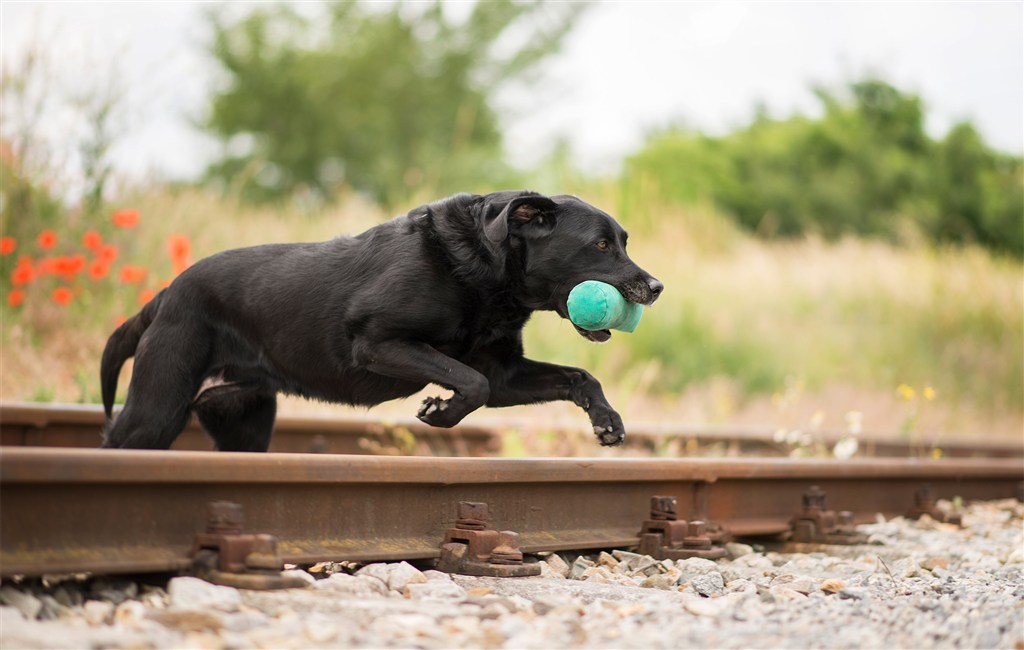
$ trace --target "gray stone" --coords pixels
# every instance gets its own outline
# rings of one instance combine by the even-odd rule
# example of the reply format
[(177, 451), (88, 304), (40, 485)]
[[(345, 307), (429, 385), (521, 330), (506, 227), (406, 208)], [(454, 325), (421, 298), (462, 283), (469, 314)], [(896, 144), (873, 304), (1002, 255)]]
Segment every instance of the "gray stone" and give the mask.
[(82, 605), (85, 599), (80, 588), (76, 585), (68, 583), (64, 583), (57, 587), (53, 593), (54, 599), (61, 605), (68, 608), (72, 608)]
[(586, 570), (595, 566), (595, 563), (584, 556), (577, 557), (571, 565), (569, 577), (577, 580), (582, 579), (583, 574)]
[(120, 604), (126, 600), (137, 597), (138, 591), (137, 584), (132, 581), (120, 579), (98, 578), (91, 583), (89, 589), (90, 595), (95, 598), (109, 601), (116, 605)]
[(0, 590), (0, 602), (13, 607), (20, 611), (25, 618), (29, 620), (34, 620), (43, 608), (43, 603), (33, 595), (27, 592), (10, 585), (5, 585)]
[(869, 598), (869, 589), (858, 587), (846, 587), (837, 592), (841, 599), (862, 600)]
[(641, 559), (645, 558), (647, 556), (627, 551), (619, 550), (615, 550), (611, 553), (613, 557), (625, 565), (625, 570), (630, 571), (634, 570), (638, 565)]
[(707, 596), (720, 595), (723, 591), (725, 586), (722, 575), (716, 571), (711, 571), (693, 577), (689, 582), (690, 586), (699, 594), (703, 596)]

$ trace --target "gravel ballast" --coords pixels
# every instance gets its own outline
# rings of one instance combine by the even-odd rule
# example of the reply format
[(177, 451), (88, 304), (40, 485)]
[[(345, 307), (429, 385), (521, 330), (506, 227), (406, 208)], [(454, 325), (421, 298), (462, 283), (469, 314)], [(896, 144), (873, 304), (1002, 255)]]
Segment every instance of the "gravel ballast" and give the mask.
[(1024, 650), (1024, 505), (1010, 500), (966, 506), (961, 528), (927, 519), (912, 521), (899, 518), (858, 527), (870, 543), (853, 547), (789, 547), (807, 552), (760, 552), (742, 543), (729, 544), (727, 559), (662, 561), (624, 551), (578, 556), (543, 557), (541, 577), (505, 579), (453, 576), (400, 563), (355, 566), (326, 564), (295, 573), (311, 583), (308, 588), (269, 592), (239, 590), (181, 576), (158, 588), (115, 578), (54, 583), (5, 583), (0, 590), (0, 648), (329, 648), (338, 647), (497, 648), (1010, 648)]

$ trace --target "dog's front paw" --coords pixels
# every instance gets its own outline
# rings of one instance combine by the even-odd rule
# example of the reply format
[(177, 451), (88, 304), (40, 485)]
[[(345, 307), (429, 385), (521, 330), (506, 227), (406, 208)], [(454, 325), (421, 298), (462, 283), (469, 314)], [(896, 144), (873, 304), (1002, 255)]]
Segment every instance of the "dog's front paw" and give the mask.
[(437, 397), (429, 397), (424, 400), (420, 409), (417, 414), (417, 418), (428, 425), (447, 428), (454, 426), (458, 421), (458, 419), (453, 420), (454, 413), (449, 409), (450, 405), (450, 400), (444, 399)]
[(625, 438), (625, 431), (620, 417), (613, 410), (601, 417), (592, 418), (593, 429), (596, 437), (602, 446), (616, 446), (622, 444)]

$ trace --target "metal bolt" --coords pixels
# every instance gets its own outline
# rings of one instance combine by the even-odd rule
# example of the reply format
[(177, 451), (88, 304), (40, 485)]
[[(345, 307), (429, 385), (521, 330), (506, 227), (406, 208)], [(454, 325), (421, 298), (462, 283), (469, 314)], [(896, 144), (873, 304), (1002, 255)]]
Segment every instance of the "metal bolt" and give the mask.
[(523, 564), (523, 555), (518, 546), (518, 533), (511, 531), (500, 531), (498, 539), (498, 543), (491, 552), (489, 562), (496, 564)]
[(455, 528), (463, 530), (484, 530), (489, 517), (488, 507), (487, 503), (479, 502), (460, 501), (458, 505), (458, 513)]
[(226, 501), (216, 501), (208, 503), (207, 533), (224, 535), (241, 533), (244, 520), (243, 507), (238, 503)]
[(246, 568), (255, 570), (278, 571), (282, 570), (283, 566), (282, 562), (277, 553), (277, 541), (275, 537), (267, 534), (255, 535), (253, 542), (252, 551), (245, 557), (244, 561)]
[(701, 520), (689, 521), (687, 527), (687, 534), (683, 541), (684, 548), (705, 550), (711, 548), (712, 543), (706, 532), (707, 528), (706, 522)]
[(825, 510), (825, 501), (826, 493), (816, 485), (806, 489), (802, 496), (802, 503), (805, 512), (817, 510)]
[(674, 496), (656, 495), (651, 497), (650, 506), (650, 518), (653, 520), (664, 520), (673, 521), (677, 520), (677, 498)]
[(935, 500), (931, 493), (930, 486), (926, 485), (920, 488), (915, 492), (914, 501), (916, 508), (926, 510), (932, 510), (935, 505)]

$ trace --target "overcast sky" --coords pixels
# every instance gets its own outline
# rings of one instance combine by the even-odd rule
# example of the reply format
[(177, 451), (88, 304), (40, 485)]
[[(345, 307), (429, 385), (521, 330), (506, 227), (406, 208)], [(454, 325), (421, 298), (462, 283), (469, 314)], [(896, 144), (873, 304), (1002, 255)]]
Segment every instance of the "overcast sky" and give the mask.
[[(578, 161), (589, 170), (609, 170), (642, 143), (645, 131), (675, 120), (717, 134), (748, 121), (759, 101), (777, 116), (815, 111), (812, 84), (838, 85), (872, 72), (902, 88), (922, 94), (928, 109), (928, 129), (939, 137), (956, 121), (970, 118), (992, 145), (1018, 154), (1024, 151), (1024, 2), (907, 3), (745, 3), (613, 2), (594, 5), (571, 34), (561, 55), (547, 65), (536, 97), (510, 97), (506, 142), (516, 161), (529, 162), (545, 152), (556, 135), (568, 136)], [(33, 42), (42, 46), (55, 64), (56, 88), (81, 93), (107, 81), (113, 69), (127, 89), (125, 131), (113, 153), (119, 171), (134, 175), (151, 173), (185, 179), (201, 171), (215, 149), (190, 124), (190, 118), (201, 114), (211, 82), (211, 67), (202, 50), (207, 35), (201, 2), (14, 2), (6, 0), (0, 5), (0, 49), (5, 67), (18, 60)], [(60, 142), (75, 127), (69, 115), (47, 114), (44, 119), (50, 136)]]

